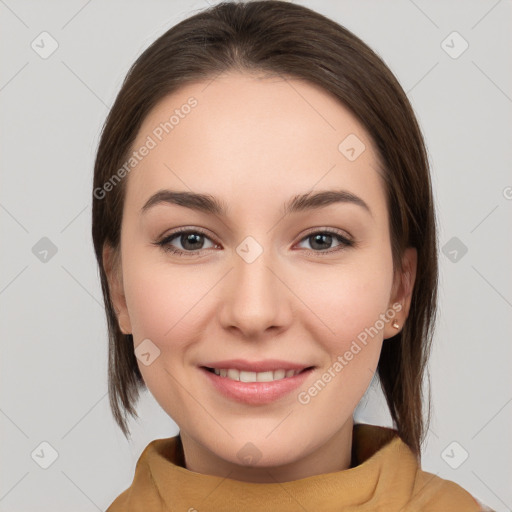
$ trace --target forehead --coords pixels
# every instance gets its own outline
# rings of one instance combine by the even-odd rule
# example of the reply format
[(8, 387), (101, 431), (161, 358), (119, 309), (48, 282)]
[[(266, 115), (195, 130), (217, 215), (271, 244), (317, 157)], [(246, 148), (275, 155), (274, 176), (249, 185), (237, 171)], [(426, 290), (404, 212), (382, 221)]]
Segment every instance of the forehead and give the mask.
[(212, 80), (187, 85), (161, 100), (145, 119), (132, 147), (134, 151), (145, 146), (151, 147), (128, 175), (125, 203), (140, 209), (150, 195), (161, 189), (186, 190), (213, 194), (231, 203), (266, 209), (271, 197), (280, 201), (276, 208), (291, 195), (307, 192), (313, 189), (344, 188), (363, 197), (375, 210), (385, 208), (383, 181), (379, 175), (377, 157), (369, 136), (355, 116), (329, 93), (318, 86), (296, 79), (276, 77), (268, 78), (238, 73), (227, 73)]

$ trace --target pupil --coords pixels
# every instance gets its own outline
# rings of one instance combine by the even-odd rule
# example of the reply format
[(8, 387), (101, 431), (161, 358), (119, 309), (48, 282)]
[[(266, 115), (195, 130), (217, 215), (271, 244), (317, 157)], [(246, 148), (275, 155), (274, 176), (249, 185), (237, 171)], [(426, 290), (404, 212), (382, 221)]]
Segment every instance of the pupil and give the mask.
[[(195, 248), (194, 246), (194, 242), (200, 242), (202, 235), (191, 233), (182, 236), (182, 243), (183, 247), (187, 249), (187, 248), (193, 250), (197, 249), (197, 245)], [(187, 243), (188, 244), (191, 243), (193, 247), (187, 247)], [(184, 240), (185, 242), (184, 244), (183, 242)]]
[(328, 247), (332, 241), (332, 235), (328, 234), (318, 234), (313, 236), (313, 240), (312, 247), (315, 248), (315, 244), (316, 244), (318, 240), (320, 240), (319, 245), (320, 245), (319, 249), (323, 249), (325, 248), (322, 244), (321, 240), (323, 239), (327, 239), (327, 241), (324, 240), (324, 244), (327, 243)]

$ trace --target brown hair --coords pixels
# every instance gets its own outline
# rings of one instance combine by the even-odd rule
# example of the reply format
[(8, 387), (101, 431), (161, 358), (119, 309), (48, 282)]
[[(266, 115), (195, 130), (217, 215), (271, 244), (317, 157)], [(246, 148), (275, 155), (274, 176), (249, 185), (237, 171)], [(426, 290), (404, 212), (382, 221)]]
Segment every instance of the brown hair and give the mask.
[[(104, 243), (113, 247), (118, 257), (124, 197), (124, 179), (106, 194), (102, 188), (126, 161), (141, 124), (152, 108), (163, 98), (186, 84), (211, 79), (226, 71), (259, 72), (306, 80), (330, 92), (354, 113), (372, 137), (384, 174), (388, 207), (394, 270), (401, 270), (401, 257), (406, 247), (416, 247), (418, 254), (417, 272), (408, 319), (400, 332), (391, 340), (383, 344), (377, 371), (392, 417), (402, 440), (421, 458), (420, 445), (425, 435), (422, 385), (431, 343), (436, 312), (438, 271), (436, 225), (427, 154), (421, 132), (408, 99), (395, 77), (381, 59), (359, 38), (332, 20), (303, 6), (280, 0), (265, 0), (239, 3), (224, 2), (199, 12), (172, 27), (145, 50), (131, 67), (103, 127), (95, 162), (92, 219), (92, 234), (106, 309), (109, 334), (109, 367), (108, 371), (110, 404), (115, 420), (126, 437), (129, 433), (126, 418), (127, 413), (138, 417), (134, 407), (144, 382), (137, 365), (132, 336), (121, 333), (111, 299), (102, 256)], [(430, 394), (427, 414), (430, 421)]]

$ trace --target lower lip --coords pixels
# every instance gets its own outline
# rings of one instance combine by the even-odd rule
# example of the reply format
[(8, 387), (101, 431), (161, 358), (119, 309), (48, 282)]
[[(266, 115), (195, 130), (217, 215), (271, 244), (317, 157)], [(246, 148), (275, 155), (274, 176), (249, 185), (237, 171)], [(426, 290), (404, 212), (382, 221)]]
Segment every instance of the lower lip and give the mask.
[(306, 380), (313, 370), (313, 368), (311, 368), (291, 377), (286, 377), (279, 380), (268, 382), (253, 382), (249, 383), (233, 380), (227, 377), (222, 377), (201, 367), (200, 369), (206, 376), (218, 391), (228, 398), (244, 403), (252, 405), (259, 405), (271, 403), (285, 396), (297, 388)]

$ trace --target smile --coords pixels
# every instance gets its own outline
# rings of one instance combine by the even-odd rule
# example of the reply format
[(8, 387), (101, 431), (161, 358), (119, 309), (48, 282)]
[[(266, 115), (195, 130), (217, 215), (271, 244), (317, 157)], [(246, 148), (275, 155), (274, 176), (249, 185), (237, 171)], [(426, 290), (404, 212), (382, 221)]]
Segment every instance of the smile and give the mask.
[(261, 372), (247, 371), (232, 368), (226, 369), (208, 368), (206, 369), (222, 377), (224, 377), (232, 380), (244, 382), (270, 382), (292, 377), (307, 369), (299, 370), (290, 370), (280, 369), (273, 371), (265, 371)]
[(305, 381), (314, 371), (314, 367), (299, 369), (279, 369), (272, 371), (255, 372), (230, 368), (213, 368), (201, 366), (199, 370), (205, 377), (214, 390), (224, 397), (234, 401), (250, 405), (262, 405), (269, 404), (285, 397), (302, 385)]

